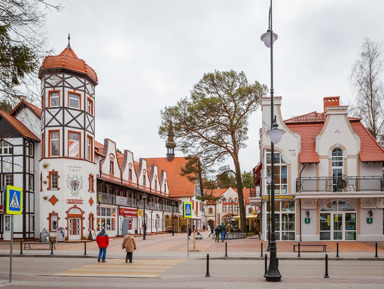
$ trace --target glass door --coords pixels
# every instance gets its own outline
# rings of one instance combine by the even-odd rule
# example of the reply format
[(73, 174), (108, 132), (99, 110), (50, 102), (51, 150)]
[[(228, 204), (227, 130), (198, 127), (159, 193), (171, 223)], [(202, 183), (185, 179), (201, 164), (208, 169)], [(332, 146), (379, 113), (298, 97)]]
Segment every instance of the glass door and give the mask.
[(345, 240), (356, 240), (356, 213), (345, 213)]
[(333, 240), (343, 240), (343, 214), (339, 213), (334, 213), (333, 216)]

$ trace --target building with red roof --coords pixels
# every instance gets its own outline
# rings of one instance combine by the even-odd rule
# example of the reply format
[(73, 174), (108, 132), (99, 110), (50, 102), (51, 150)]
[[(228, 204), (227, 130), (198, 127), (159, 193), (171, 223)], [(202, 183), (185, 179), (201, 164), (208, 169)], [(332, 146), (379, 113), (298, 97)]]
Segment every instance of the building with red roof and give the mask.
[(348, 107), (340, 105), (340, 97), (325, 97), (323, 112), (312, 112), (285, 120), (281, 117), (281, 97), (275, 97), (275, 109), (278, 127), (286, 131), (279, 143), (275, 145), (275, 156), (272, 158), (270, 152), (270, 139), (265, 135), (270, 127), (270, 98), (262, 99), (262, 112), (263, 125), (260, 144), (261, 158), (260, 162), (254, 169), (254, 181), (261, 188), (258, 195), (250, 198), (251, 202), (262, 206), (263, 211), (262, 226), (263, 238), (267, 240), (268, 216), (267, 204), (270, 194), (270, 187), (267, 181), (271, 166), (271, 159), (274, 160), (275, 174), (275, 190), (277, 226), (276, 231), (276, 240), (317, 241), (325, 240), (344, 241), (352, 240), (369, 241), (384, 241), (383, 221), (384, 195), (383, 167), (384, 159), (384, 150), (364, 126), (359, 118), (348, 117)]

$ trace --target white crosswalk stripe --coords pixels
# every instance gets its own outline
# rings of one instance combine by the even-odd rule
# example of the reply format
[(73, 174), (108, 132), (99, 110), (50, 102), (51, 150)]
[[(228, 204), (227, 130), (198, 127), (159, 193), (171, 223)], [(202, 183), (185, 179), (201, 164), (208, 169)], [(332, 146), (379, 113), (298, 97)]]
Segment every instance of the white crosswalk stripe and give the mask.
[(120, 277), (143, 278), (152, 278), (157, 277), (165, 271), (182, 262), (184, 260), (136, 260), (132, 263), (127, 263), (122, 259), (110, 259), (105, 263), (93, 263), (68, 270), (57, 274), (57, 275), (62, 276), (74, 276), (83, 277), (81, 276), (92, 277), (96, 276), (99, 277)]

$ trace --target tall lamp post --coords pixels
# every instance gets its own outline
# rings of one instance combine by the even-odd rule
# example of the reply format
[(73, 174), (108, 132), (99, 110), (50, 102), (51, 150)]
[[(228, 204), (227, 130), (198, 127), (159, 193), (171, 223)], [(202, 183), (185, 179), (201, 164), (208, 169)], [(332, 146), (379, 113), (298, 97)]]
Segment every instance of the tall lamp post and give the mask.
[(146, 240), (146, 216), (145, 212), (146, 198), (147, 197), (145, 191), (143, 194), (144, 210), (143, 217), (144, 215), (143, 231), (143, 240)]
[(265, 276), (267, 281), (273, 282), (277, 282), (281, 281), (281, 275), (278, 269), (277, 262), (277, 251), (275, 235), (275, 195), (274, 172), (274, 144), (277, 144), (281, 139), (282, 135), (284, 131), (279, 129), (274, 116), (274, 107), (273, 98), (274, 94), (273, 77), (273, 45), (274, 41), (278, 38), (277, 34), (273, 33), (272, 24), (272, 0), (270, 0), (269, 17), (269, 28), (266, 33), (262, 34), (261, 39), (268, 48), (270, 48), (270, 58), (271, 86), (270, 90), (271, 106), (271, 129), (267, 133), (271, 140), (271, 219), (271, 230), (270, 253), (270, 261), (269, 265), (268, 270)]
[(173, 201), (171, 201), (172, 209), (172, 236), (174, 236), (174, 206), (175, 202)]
[(267, 251), (270, 251), (270, 247), (271, 233), (271, 215), (270, 206), (271, 208), (270, 201), (271, 201), (270, 198), (271, 198), (270, 193), (271, 175), (269, 171), (266, 179), (268, 188), (267, 190), (268, 192), (267, 206), (267, 210), (269, 218), (268, 221), (268, 246)]

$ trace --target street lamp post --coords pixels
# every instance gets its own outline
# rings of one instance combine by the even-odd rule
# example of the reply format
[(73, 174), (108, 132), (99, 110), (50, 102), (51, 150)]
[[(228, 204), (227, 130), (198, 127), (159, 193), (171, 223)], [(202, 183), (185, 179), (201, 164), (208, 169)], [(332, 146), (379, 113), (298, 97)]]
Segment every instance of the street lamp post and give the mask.
[(270, 210), (271, 206), (270, 201), (271, 195), (270, 197), (270, 192), (271, 176), (269, 171), (266, 179), (267, 183), (268, 198), (267, 201), (267, 210), (269, 218), (268, 221), (268, 246), (267, 251), (270, 251), (270, 247), (271, 233), (271, 212)]
[(174, 236), (174, 206), (175, 202), (173, 201), (171, 201), (172, 207), (172, 236)]
[(270, 253), (270, 261), (269, 265), (268, 270), (265, 276), (267, 281), (273, 282), (277, 282), (281, 281), (281, 275), (278, 269), (277, 262), (277, 251), (275, 235), (275, 195), (274, 172), (274, 144), (277, 144), (281, 139), (282, 135), (284, 132), (278, 128), (276, 121), (276, 117), (274, 120), (274, 107), (273, 98), (274, 94), (273, 77), (273, 45), (274, 41), (278, 38), (277, 34), (273, 33), (272, 24), (272, 0), (270, 0), (269, 19), (269, 28), (266, 33), (261, 36), (261, 39), (268, 48), (270, 48), (270, 61), (271, 83), (270, 94), (271, 102), (270, 106), (271, 112), (271, 129), (267, 133), (271, 140), (271, 219), (271, 230)]
[(146, 198), (147, 197), (145, 191), (143, 194), (144, 210), (143, 217), (144, 215), (143, 231), (143, 240), (146, 240), (146, 216), (145, 212)]

